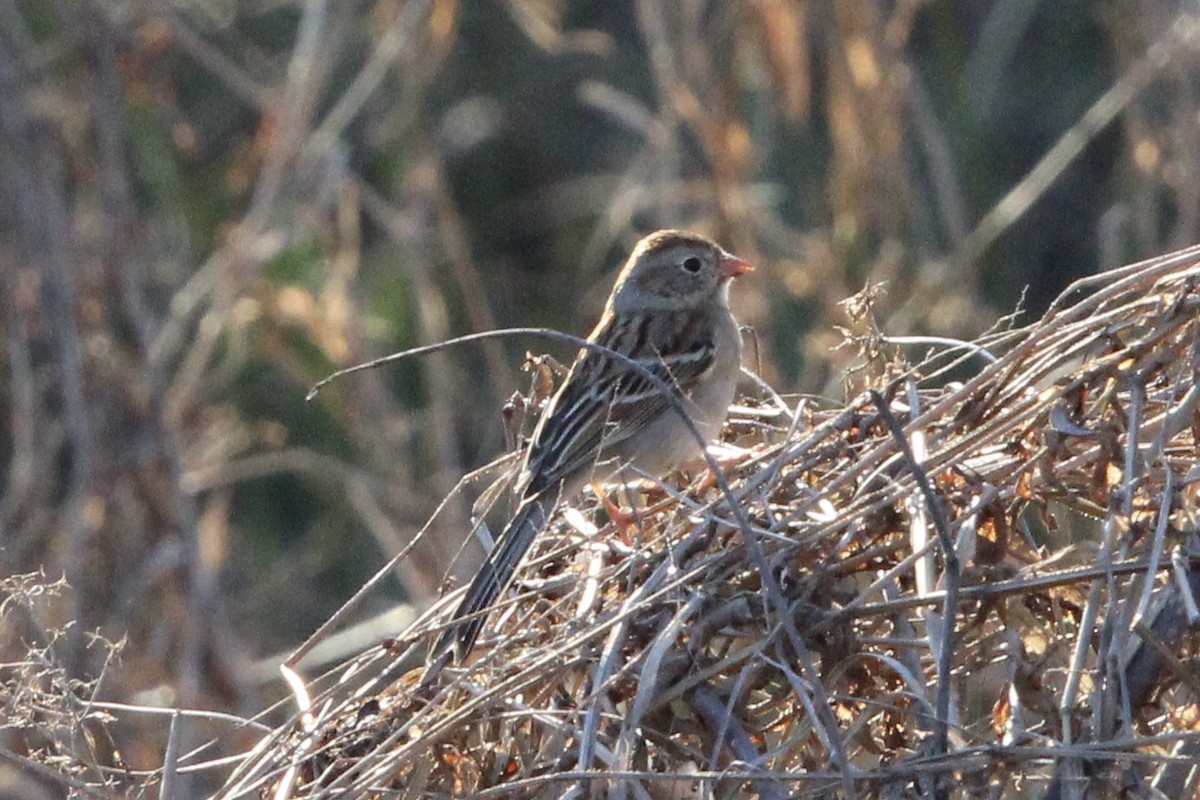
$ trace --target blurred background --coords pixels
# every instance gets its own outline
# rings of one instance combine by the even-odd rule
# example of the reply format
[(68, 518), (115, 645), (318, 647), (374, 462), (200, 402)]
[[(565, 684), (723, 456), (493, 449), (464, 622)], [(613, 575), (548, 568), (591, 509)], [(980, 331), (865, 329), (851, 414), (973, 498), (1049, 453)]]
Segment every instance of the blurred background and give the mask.
[[(1193, 3), (1134, 0), (0, 0), (0, 529), (1, 675), (10, 701), (38, 680), (60, 681), (86, 697), (253, 713), (283, 695), (269, 657), (295, 647), (410, 541), (463, 475), (505, 452), (502, 407), (514, 391), (529, 392), (526, 351), (570, 359), (570, 350), (527, 339), (494, 340), (344, 378), (305, 403), (308, 387), (333, 370), (394, 351), (498, 327), (537, 325), (585, 335), (626, 253), (641, 234), (663, 226), (699, 229), (759, 268), (735, 287), (735, 311), (752, 330), (748, 363), (779, 391), (845, 399), (844, 374), (857, 352), (839, 345), (854, 324), (839, 303), (871, 283), (883, 286), (873, 311), (886, 334), (972, 338), (1020, 306), (1031, 320), (1073, 279), (1195, 242), (1200, 221), (1200, 77)], [(466, 534), (473, 485), (446, 510), (349, 622), (436, 598), (446, 574), (467, 575), (480, 556), (474, 544), (451, 566)], [(161, 764), (167, 721), (135, 715), (85, 746), (133, 769)], [(53, 747), (80, 747), (54, 732), (45, 711), (29, 713)], [(31, 740), (0, 732), (6, 752), (29, 752)]]

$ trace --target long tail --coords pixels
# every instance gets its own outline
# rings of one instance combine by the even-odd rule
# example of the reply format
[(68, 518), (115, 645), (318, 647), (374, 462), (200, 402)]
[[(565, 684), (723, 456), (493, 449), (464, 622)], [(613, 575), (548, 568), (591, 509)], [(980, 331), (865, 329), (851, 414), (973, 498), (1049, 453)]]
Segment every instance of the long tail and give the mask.
[(454, 623), (440, 636), (430, 654), (430, 662), (435, 661), (449, 649), (453, 648), (456, 661), (461, 661), (472, 648), (487, 618), (487, 610), (509, 584), (520, 562), (536, 536), (544, 527), (553, 503), (543, 493), (525, 499), (505, 528), (470, 585), (453, 615)]

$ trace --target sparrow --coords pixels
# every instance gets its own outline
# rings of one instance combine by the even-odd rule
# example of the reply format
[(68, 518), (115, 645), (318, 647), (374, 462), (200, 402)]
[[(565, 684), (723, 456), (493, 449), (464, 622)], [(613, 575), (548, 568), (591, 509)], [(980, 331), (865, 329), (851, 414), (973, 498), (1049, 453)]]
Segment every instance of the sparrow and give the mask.
[[(630, 465), (649, 475), (663, 475), (678, 463), (697, 457), (703, 448), (663, 392), (645, 376), (596, 349), (580, 349), (562, 385), (552, 397), (535, 428), (514, 488), (519, 504), (456, 608), (451, 622), (431, 651), (431, 662), (451, 650), (459, 663), (471, 650), (497, 597), (507, 588), (522, 559), (560, 501), (574, 496), (603, 466), (613, 474)], [(678, 391), (679, 402), (707, 442), (719, 435), (739, 378), (742, 343), (737, 323), (728, 305), (731, 281), (754, 268), (702, 235), (679, 230), (661, 230), (639, 240), (617, 278), (602, 315), (587, 340), (634, 360)]]

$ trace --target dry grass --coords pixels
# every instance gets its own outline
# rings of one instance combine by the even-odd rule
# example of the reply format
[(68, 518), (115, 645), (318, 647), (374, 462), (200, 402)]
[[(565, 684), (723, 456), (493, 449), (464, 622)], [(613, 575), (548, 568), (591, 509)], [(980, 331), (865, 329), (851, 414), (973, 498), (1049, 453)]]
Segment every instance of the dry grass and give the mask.
[[(245, 752), (289, 712), (267, 707), (282, 694), (251, 664), (313, 627), (381, 555), (400, 552), (467, 465), (500, 448), (493, 412), (511, 391), (515, 346), (424, 363), (416, 382), (378, 373), (301, 408), (302, 388), (332, 366), (521, 319), (583, 330), (619, 252), (649, 227), (688, 224), (710, 231), (761, 269), (738, 293), (739, 314), (762, 334), (761, 372), (775, 384), (828, 392), (845, 366), (829, 353), (841, 301), (866, 275), (891, 287), (878, 309), (889, 331), (974, 336), (1008, 286), (1050, 287), (1061, 268), (1074, 274), (1200, 240), (1195, 134), (1197, 29), (1191, 5), (1117, 0), (1098, 17), (1054, 10), (1054, 19), (1108, 20), (1012, 60), (1009, 46), (1029, 23), (1003, 3), (985, 15), (923, 2), (806, 3), (794, 0), (706, 4), (635, 0), (636, 22), (616, 5), (517, 0), (496, 7), (515, 22), (507, 34), (460, 0), (182, 4), (152, 0), (25, 3), (0, 3), (0, 229), (0, 418), (0, 574), (33, 577), (0, 582), (0, 796), (11, 773), (95, 796), (208, 796), (227, 775), (219, 758)], [(603, 691), (556, 698), (567, 766), (663, 768), (671, 747), (696, 750), (674, 769), (745, 771), (730, 755), (788, 769), (778, 728), (756, 743), (752, 707), (764, 695), (754, 673), (787, 677), (770, 658), (838, 702), (818, 729), (856, 769), (871, 770), (864, 741), (894, 766), (921, 735), (940, 748), (941, 730), (910, 728), (884, 748), (869, 738), (881, 712), (841, 699), (865, 689), (846, 676), (886, 669), (875, 656), (840, 657), (829, 626), (865, 653), (890, 654), (915, 677), (890, 688), (958, 711), (945, 740), (993, 741), (977, 724), (1020, 667), (1063, 682), (1049, 633), (953, 696), (928, 689), (927, 611), (940, 608), (904, 569), (890, 606), (867, 586), (905, 551), (857, 554), (867, 541), (911, 549), (901, 497), (921, 505), (909, 477), (883, 495), (864, 476), (896, 454), (868, 400), (800, 457), (796, 445), (841, 412), (830, 402), (806, 402), (785, 452), (796, 400), (784, 412), (737, 423), (740, 442), (780, 466), (768, 481), (749, 458), (729, 472), (735, 493), (762, 481), (746, 513), (786, 538), (753, 541), (720, 525), (694, 554), (677, 549), (694, 527), (667, 506), (650, 513), (630, 552), (580, 550), (575, 527), (558, 529), (491, 642), (533, 620), (537, 633), (499, 646), (438, 708), (464, 713), (453, 725), (426, 711), (421, 723), (461, 749), (466, 728), (506, 707), (492, 696), (467, 709), (460, 691), (515, 677), (499, 661), (516, 648), (551, 641), (563, 664), (542, 678), (585, 672)], [(1101, 525), (1071, 511), (1087, 494), (1043, 485), (1035, 466), (1018, 502), (1005, 476), (967, 460), (995, 489), (999, 543), (963, 556), (958, 615), (983, 601), (977, 570), (1022, 569), (1046, 556), (1019, 546), (1024, 528), (1047, 553), (1101, 538)], [(335, 756), (359, 708), (350, 691), (380, 697), (379, 731), (394, 730), (408, 701), (379, 691), (410, 666), (406, 639), (316, 683), (328, 695), (312, 708), (315, 741)], [(933, 438), (935, 491), (976, 497), (939, 481), (946, 447), (1016, 440), (1036, 449), (1048, 417), (1026, 408), (1031, 431), (1007, 426), (1016, 396), (989, 399), (998, 416), (946, 433), (946, 411), (919, 424)], [(429, 601), (466, 525), (464, 504), (448, 509), (397, 570), (407, 596)], [(738, 750), (696, 745), (654, 706), (655, 683), (694, 674), (669, 711), (696, 714), (733, 695)], [(268, 739), (236, 779), (253, 795), (292, 759), (322, 769), (289, 726)], [(863, 368), (850, 395), (875, 385), (905, 399), (904, 362), (862, 319)], [(1132, 488), (1131, 515), (1163, 489), (1158, 472), (1126, 476), (1094, 476), (1102, 514), (1110, 492)], [(615, 751), (622, 680), (642, 691), (640, 749)], [(727, 595), (729, 647), (763, 646), (718, 669), (704, 623)], [(956, 659), (989, 652), (967, 641), (1018, 594), (994, 598), (980, 622), (960, 616)], [(692, 648), (684, 665), (659, 630), (682, 607)], [(955, 397), (934, 365), (917, 366), (924, 403)], [(1025, 725), (1061, 756), (1061, 736), (1017, 697)], [(779, 562), (779, 594), (756, 586), (757, 552)], [(358, 765), (393, 777), (397, 748), (379, 747)], [(482, 136), (469, 113), (480, 97), (494, 101), (495, 130)], [(699, 520), (721, 512), (717, 491), (691, 496)], [(1059, 424), (1063, 448), (1125, 446), (1075, 435)], [(855, 518), (866, 501), (893, 508), (898, 520)], [(521, 743), (509, 785), (538, 765)], [(611, 785), (641, 794), (670, 784), (647, 779)], [(463, 792), (482, 751), (462, 750)], [(1009, 362), (1021, 366), (1061, 356), (1052, 347)], [(1114, 640), (1087, 641), (1090, 670)], [(989, 371), (991, 385), (1017, 387), (1025, 377)], [(913, 614), (911, 634), (885, 632), (901, 613)], [(584, 598), (568, 578), (595, 566)], [(1093, 552), (1080, 545), (1060, 563), (1088, 564)], [(1022, 345), (998, 334), (989, 345), (1000, 355)], [(680, 574), (659, 575), (665, 552), (680, 560)], [(1013, 592), (1027, 585), (1002, 573), (993, 582)], [(540, 303), (518, 297), (546, 280)], [(971, 510), (949, 509), (951, 533)], [(724, 548), (750, 567), (734, 573)], [(430, 403), (471, 393), (475, 403)], [(728, 585), (704, 583), (725, 569)]]
[(446, 617), (444, 608), (426, 616), (400, 637), (323, 677), (308, 715), (274, 733), (239, 769), (219, 797), (241, 797), (262, 790), (284, 797), (382, 796), (570, 796), (602, 790), (618, 797), (821, 796), (896, 797), (930, 793), (982, 797), (1111, 790), (1132, 780), (1178, 796), (1194, 796), (1199, 691), (1194, 660), (1197, 588), (1195, 505), (1200, 249), (1194, 248), (1079, 283), (1035, 325), (988, 335), (977, 344), (998, 357), (964, 384), (946, 382), (946, 370), (984, 357), (944, 350), (910, 367), (877, 332), (860, 338), (868, 381), (888, 390), (835, 409), (768, 399), (732, 420), (730, 435), (749, 451), (727, 468), (730, 495), (714, 488), (652, 494), (628, 545), (611, 525), (589, 532), (590, 505), (559, 516), (519, 575), (519, 587), (489, 623), (472, 664), (427, 677), (400, 654), (423, 645)]

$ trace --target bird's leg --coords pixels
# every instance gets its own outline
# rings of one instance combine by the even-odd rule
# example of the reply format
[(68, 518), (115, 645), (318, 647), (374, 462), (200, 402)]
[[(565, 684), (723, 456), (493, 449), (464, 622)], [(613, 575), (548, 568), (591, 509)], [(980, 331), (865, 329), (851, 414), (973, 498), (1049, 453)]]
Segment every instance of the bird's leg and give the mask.
[[(632, 545), (633, 534), (641, 530), (642, 516), (631, 503), (630, 510), (625, 510), (610, 498), (604, 488), (599, 482), (593, 481), (589, 486), (603, 506), (607, 515), (616, 527), (622, 542), (628, 545)], [(632, 502), (633, 497), (631, 492), (629, 496)]]
[(717, 485), (717, 481), (715, 473), (710, 465), (705, 464), (702, 466), (703, 472), (692, 483), (695, 493), (702, 494)]
[[(717, 485), (717, 480), (712, 465), (707, 459), (697, 458), (677, 465), (677, 470), (684, 479), (684, 485), (689, 486), (696, 494), (702, 494)], [(742, 454), (718, 453), (710, 453), (717, 468), (723, 471), (742, 459)], [(689, 476), (698, 474), (698, 476), (689, 480)]]

